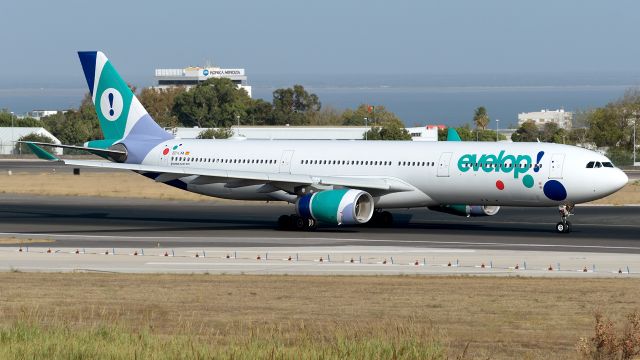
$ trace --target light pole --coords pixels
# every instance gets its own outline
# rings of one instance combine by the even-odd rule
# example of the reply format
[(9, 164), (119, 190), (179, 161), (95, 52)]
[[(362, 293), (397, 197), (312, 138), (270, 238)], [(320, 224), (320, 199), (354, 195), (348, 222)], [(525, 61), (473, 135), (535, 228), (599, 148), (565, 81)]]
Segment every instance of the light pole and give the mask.
[(367, 125), (368, 127), (367, 123), (368, 119), (367, 117), (364, 117), (365, 127), (365, 140), (368, 140), (368, 130)]
[(496, 142), (500, 141), (499, 140), (499, 119), (496, 119)]
[(11, 154), (14, 154), (15, 150), (15, 147), (13, 142), (15, 141), (14, 138), (14, 114), (11, 113), (11, 139), (10, 143), (11, 149)]
[(640, 112), (637, 112), (637, 111), (633, 113), (634, 115), (633, 135), (633, 166), (636, 166), (636, 126), (637, 120), (640, 115)]

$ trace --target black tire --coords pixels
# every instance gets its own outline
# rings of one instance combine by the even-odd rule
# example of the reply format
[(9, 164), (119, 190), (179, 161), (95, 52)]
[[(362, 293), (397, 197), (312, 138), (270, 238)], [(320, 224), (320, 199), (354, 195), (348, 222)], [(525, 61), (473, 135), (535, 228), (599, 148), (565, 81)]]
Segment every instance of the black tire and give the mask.
[(389, 227), (393, 225), (393, 216), (390, 212), (386, 211), (384, 211), (380, 213), (379, 221), (380, 225), (384, 226), (385, 227)]
[(571, 222), (567, 221), (566, 224), (565, 234), (566, 233), (570, 233), (572, 230), (572, 226)]
[(556, 225), (556, 232), (561, 233), (565, 233), (567, 228), (566, 224), (562, 222), (558, 222)]
[(305, 218), (304, 218), (297, 216), (292, 216), (292, 221), (293, 227), (297, 230), (301, 231), (302, 230), (306, 230), (307, 227), (308, 229), (308, 223)]
[(283, 215), (278, 218), (278, 229), (282, 230), (286, 230), (290, 228), (291, 226), (291, 217), (288, 215)]

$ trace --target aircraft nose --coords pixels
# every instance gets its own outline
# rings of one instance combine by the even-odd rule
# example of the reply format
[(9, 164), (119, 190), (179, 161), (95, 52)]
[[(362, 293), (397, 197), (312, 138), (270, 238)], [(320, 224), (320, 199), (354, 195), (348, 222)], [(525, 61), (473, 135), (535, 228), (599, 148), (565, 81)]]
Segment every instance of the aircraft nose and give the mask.
[(622, 170), (618, 169), (617, 168), (617, 173), (616, 173), (612, 182), (613, 183), (615, 187), (615, 191), (617, 191), (623, 188), (628, 182), (628, 176)]

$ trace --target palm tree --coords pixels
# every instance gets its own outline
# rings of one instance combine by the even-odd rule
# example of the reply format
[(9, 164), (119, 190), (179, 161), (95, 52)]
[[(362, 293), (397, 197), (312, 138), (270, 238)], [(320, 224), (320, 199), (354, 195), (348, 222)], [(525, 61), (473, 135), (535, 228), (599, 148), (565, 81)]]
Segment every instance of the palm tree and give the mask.
[(473, 119), (476, 126), (476, 128), (480, 128), (484, 131), (488, 125), (490, 120), (485, 107), (481, 106), (475, 110)]

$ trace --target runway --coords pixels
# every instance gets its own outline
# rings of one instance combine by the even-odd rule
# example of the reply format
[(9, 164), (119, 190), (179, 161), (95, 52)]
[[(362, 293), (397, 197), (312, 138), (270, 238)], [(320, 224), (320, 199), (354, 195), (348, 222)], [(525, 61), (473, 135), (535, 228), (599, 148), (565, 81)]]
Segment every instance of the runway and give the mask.
[[(320, 227), (316, 232), (275, 231), (275, 222), (279, 215), (293, 212), (293, 206), (271, 203), (240, 203), (231, 206), (229, 202), (192, 202), (103, 198), (75, 198), (24, 196), (0, 194), (0, 237), (41, 238), (54, 239), (56, 247), (75, 248), (151, 248), (155, 247), (188, 248), (208, 247), (231, 248), (287, 247), (291, 248), (352, 246), (511, 250), (530, 251), (583, 252), (640, 254), (640, 207), (627, 206), (621, 207), (581, 206), (571, 219), (575, 230), (569, 234), (556, 234), (553, 226), (559, 219), (555, 208), (503, 208), (497, 216), (480, 218), (457, 217), (421, 209), (392, 211), (398, 223), (392, 228), (356, 227)], [(47, 247), (51, 244), (34, 244), (30, 246)]]

